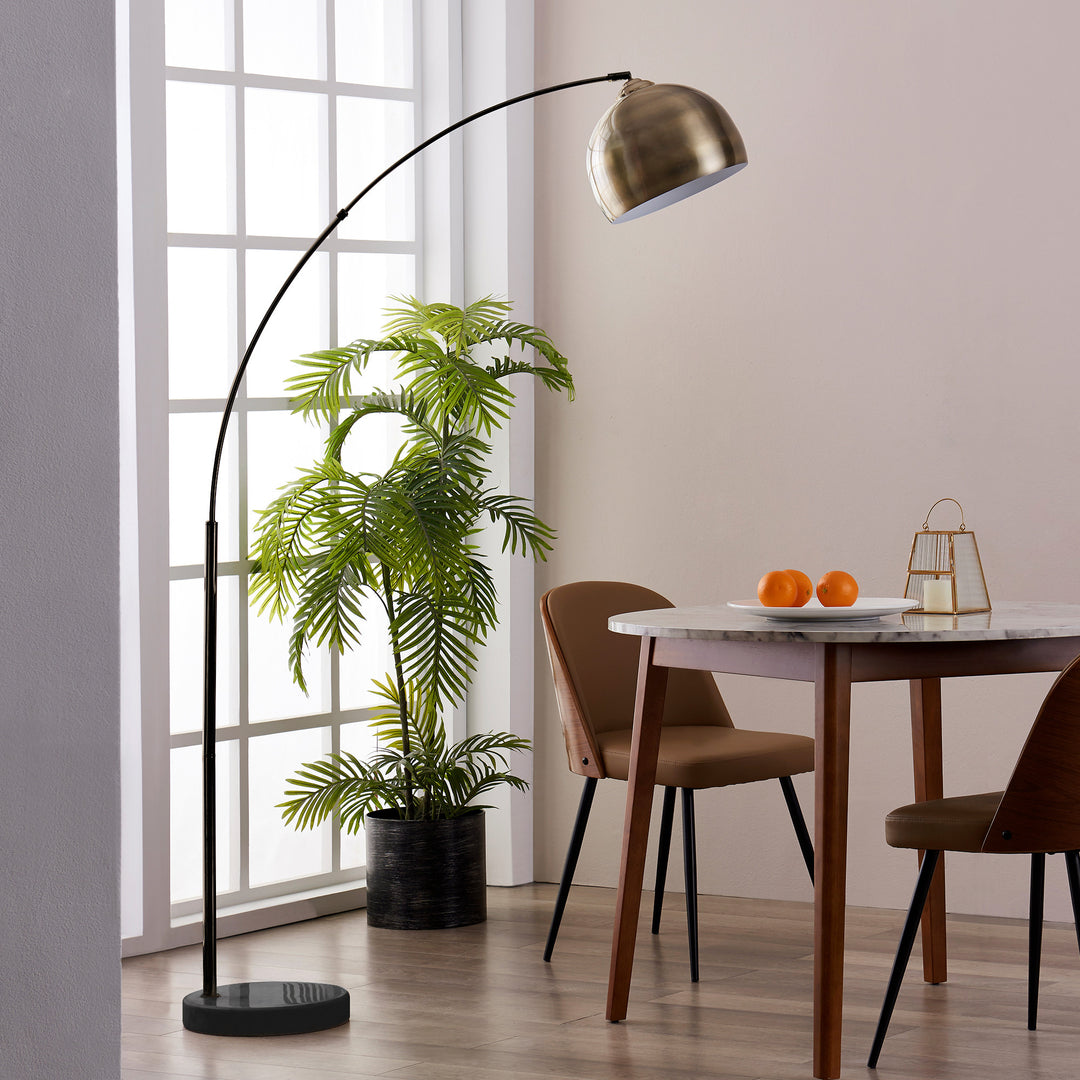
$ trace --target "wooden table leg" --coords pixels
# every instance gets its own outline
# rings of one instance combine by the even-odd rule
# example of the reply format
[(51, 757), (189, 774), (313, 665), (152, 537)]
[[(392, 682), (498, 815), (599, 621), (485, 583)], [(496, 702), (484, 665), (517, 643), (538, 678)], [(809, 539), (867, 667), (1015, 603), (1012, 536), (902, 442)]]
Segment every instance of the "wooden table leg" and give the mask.
[(815, 700), (815, 914), (814, 1005), (814, 1076), (822, 1080), (835, 1080), (840, 1074), (846, 887), (847, 829), (851, 674), (851, 650), (846, 645), (820, 645), (816, 659)]
[[(934, 678), (910, 681), (910, 691), (915, 800), (920, 801), (943, 798), (941, 680)], [(924, 980), (931, 983), (944, 983), (947, 978), (947, 949), (945, 915), (945, 860), (943, 855), (935, 872), (921, 924)], [(918, 857), (921, 865), (923, 854), (920, 850)]]
[(652, 665), (655, 638), (643, 637), (639, 662), (631, 754), (619, 882), (617, 895), (606, 1016), (609, 1021), (616, 1022), (626, 1017), (651, 811), (655, 782), (660, 732), (669, 669)]

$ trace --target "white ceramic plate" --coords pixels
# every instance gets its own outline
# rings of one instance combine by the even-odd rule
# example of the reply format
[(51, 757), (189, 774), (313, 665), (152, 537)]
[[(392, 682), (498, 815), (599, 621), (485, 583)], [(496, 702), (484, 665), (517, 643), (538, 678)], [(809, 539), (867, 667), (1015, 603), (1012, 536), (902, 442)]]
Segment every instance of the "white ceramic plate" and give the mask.
[(729, 601), (728, 606), (754, 616), (772, 619), (795, 620), (847, 620), (874, 619), (903, 612), (918, 606), (918, 601), (893, 597), (859, 597), (851, 607), (826, 607), (814, 598), (802, 607), (765, 607), (758, 600), (738, 601)]

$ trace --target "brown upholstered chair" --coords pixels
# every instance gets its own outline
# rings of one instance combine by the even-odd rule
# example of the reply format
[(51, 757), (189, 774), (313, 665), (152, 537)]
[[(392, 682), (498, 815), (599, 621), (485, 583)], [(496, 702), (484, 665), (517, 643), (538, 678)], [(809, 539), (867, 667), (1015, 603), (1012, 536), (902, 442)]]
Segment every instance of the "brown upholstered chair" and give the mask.
[(1029, 940), (1028, 1030), (1036, 1029), (1042, 930), (1045, 854), (1064, 852), (1078, 941), (1080, 945), (1080, 706), (1080, 657), (1059, 676), (1043, 702), (1005, 791), (933, 800), (899, 807), (886, 816), (886, 842), (893, 847), (924, 850), (923, 860), (897, 952), (867, 1065), (876, 1067), (935, 870), (943, 851), (1030, 854)]
[[(582, 581), (553, 588), (541, 598), (540, 607), (571, 771), (586, 777), (544, 954), (545, 961), (550, 961), (579, 855), (597, 781), (603, 778), (628, 779), (639, 647), (639, 638), (610, 632), (607, 619), (616, 614), (674, 606), (664, 596), (635, 584), (609, 581)], [(696, 857), (693, 790), (779, 778), (809, 874), (813, 881), (813, 849), (790, 776), (814, 770), (814, 740), (799, 735), (736, 729), (710, 672), (672, 669), (669, 675), (655, 784), (665, 787), (652, 930), (659, 931), (676, 790), (681, 788), (687, 915), (692, 981), (698, 981)]]

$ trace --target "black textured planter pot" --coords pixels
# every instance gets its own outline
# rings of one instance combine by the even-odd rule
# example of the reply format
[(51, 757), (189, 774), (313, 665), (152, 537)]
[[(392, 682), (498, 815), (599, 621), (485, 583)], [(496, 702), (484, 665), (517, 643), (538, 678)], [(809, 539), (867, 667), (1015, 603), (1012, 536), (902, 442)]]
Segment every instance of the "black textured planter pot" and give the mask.
[(476, 809), (449, 821), (403, 821), (394, 810), (375, 811), (366, 816), (367, 869), (367, 919), (370, 926), (395, 929), (437, 929), (476, 924), (486, 920), (486, 878), (485, 819), (483, 809)]

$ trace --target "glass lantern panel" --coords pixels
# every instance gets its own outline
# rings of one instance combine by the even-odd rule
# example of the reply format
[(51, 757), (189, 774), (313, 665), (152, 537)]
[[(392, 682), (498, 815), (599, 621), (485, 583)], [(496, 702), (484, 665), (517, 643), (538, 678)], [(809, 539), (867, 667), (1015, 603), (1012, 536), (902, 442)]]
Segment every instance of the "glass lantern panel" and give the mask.
[(923, 532), (916, 534), (910, 566), (913, 571), (929, 571), (937, 573), (951, 573), (952, 567), (948, 533), (938, 532)]
[(960, 608), (977, 608), (989, 606), (989, 599), (976, 544), (974, 534), (970, 532), (953, 534), (953, 541), (955, 565), (955, 578), (957, 601)]

